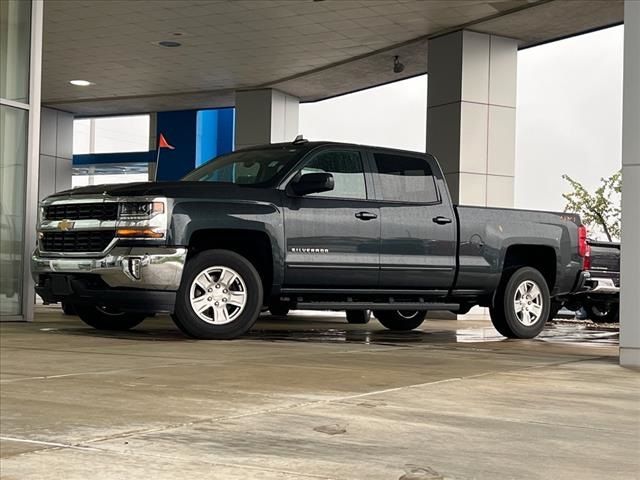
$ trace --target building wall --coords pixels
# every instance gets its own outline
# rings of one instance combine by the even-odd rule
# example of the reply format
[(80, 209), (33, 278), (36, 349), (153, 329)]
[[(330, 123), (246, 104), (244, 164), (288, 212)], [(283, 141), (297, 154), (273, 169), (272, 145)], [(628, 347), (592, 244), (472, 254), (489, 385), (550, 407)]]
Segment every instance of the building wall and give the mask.
[(73, 153), (73, 114), (48, 108), (41, 108), (39, 183), (38, 194), (39, 201), (55, 192), (71, 188)]

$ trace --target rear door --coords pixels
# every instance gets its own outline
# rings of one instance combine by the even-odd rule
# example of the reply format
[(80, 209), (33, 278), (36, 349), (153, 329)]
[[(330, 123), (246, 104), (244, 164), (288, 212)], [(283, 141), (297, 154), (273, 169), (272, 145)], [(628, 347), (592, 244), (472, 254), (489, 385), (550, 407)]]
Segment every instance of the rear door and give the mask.
[(284, 282), (286, 287), (308, 287), (337, 288), (376, 287), (378, 282), (380, 226), (380, 213), (376, 202), (368, 199), (372, 184), (366, 166), (368, 162), (364, 154), (356, 148), (340, 147), (312, 152), (295, 173), (329, 172), (333, 175), (335, 187), (332, 191), (299, 196), (287, 194), (284, 213), (286, 249)]
[(380, 267), (380, 287), (388, 289), (402, 288), (428, 290), (438, 293), (445, 293), (453, 284), (455, 272), (456, 246), (456, 223), (453, 209), (446, 190), (439, 191), (446, 188), (439, 168), (433, 157), (372, 150), (371, 155), (375, 187), (380, 203), (381, 226)]

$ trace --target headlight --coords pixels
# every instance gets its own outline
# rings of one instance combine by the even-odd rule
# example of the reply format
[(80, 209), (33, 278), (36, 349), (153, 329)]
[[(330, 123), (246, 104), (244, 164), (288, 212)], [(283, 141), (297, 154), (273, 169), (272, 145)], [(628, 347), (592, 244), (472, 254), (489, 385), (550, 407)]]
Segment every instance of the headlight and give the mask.
[(141, 219), (150, 218), (158, 214), (164, 213), (164, 202), (129, 202), (125, 203), (120, 203), (119, 219)]
[(116, 236), (123, 238), (136, 239), (161, 239), (166, 237), (167, 223), (166, 200), (160, 199), (156, 199), (149, 201), (127, 202), (120, 203), (119, 209), (118, 220), (116, 224)]

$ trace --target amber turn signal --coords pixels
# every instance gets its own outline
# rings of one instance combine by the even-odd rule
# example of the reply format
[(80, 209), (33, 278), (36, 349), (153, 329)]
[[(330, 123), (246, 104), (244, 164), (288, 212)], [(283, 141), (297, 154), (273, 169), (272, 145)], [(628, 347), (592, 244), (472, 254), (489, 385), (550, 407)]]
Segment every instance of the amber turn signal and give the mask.
[(150, 228), (119, 228), (116, 230), (116, 234), (118, 237), (133, 238), (164, 238), (164, 232), (159, 232), (154, 229)]

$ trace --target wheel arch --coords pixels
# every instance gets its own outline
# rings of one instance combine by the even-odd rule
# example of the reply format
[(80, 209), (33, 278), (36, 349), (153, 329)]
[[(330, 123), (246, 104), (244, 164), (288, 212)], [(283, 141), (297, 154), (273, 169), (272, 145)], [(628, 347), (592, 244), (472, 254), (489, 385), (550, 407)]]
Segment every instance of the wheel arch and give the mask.
[(523, 244), (515, 244), (507, 247), (504, 254), (501, 283), (503, 283), (518, 269), (522, 267), (531, 267), (536, 269), (542, 274), (546, 281), (550, 291), (553, 291), (557, 281), (557, 253), (555, 248), (549, 245)]
[(237, 253), (251, 262), (260, 275), (266, 298), (281, 282), (277, 270), (274, 266), (273, 248), (270, 237), (265, 231), (240, 229), (202, 229), (193, 232), (189, 238), (187, 260), (202, 251), (214, 249), (228, 250)]

